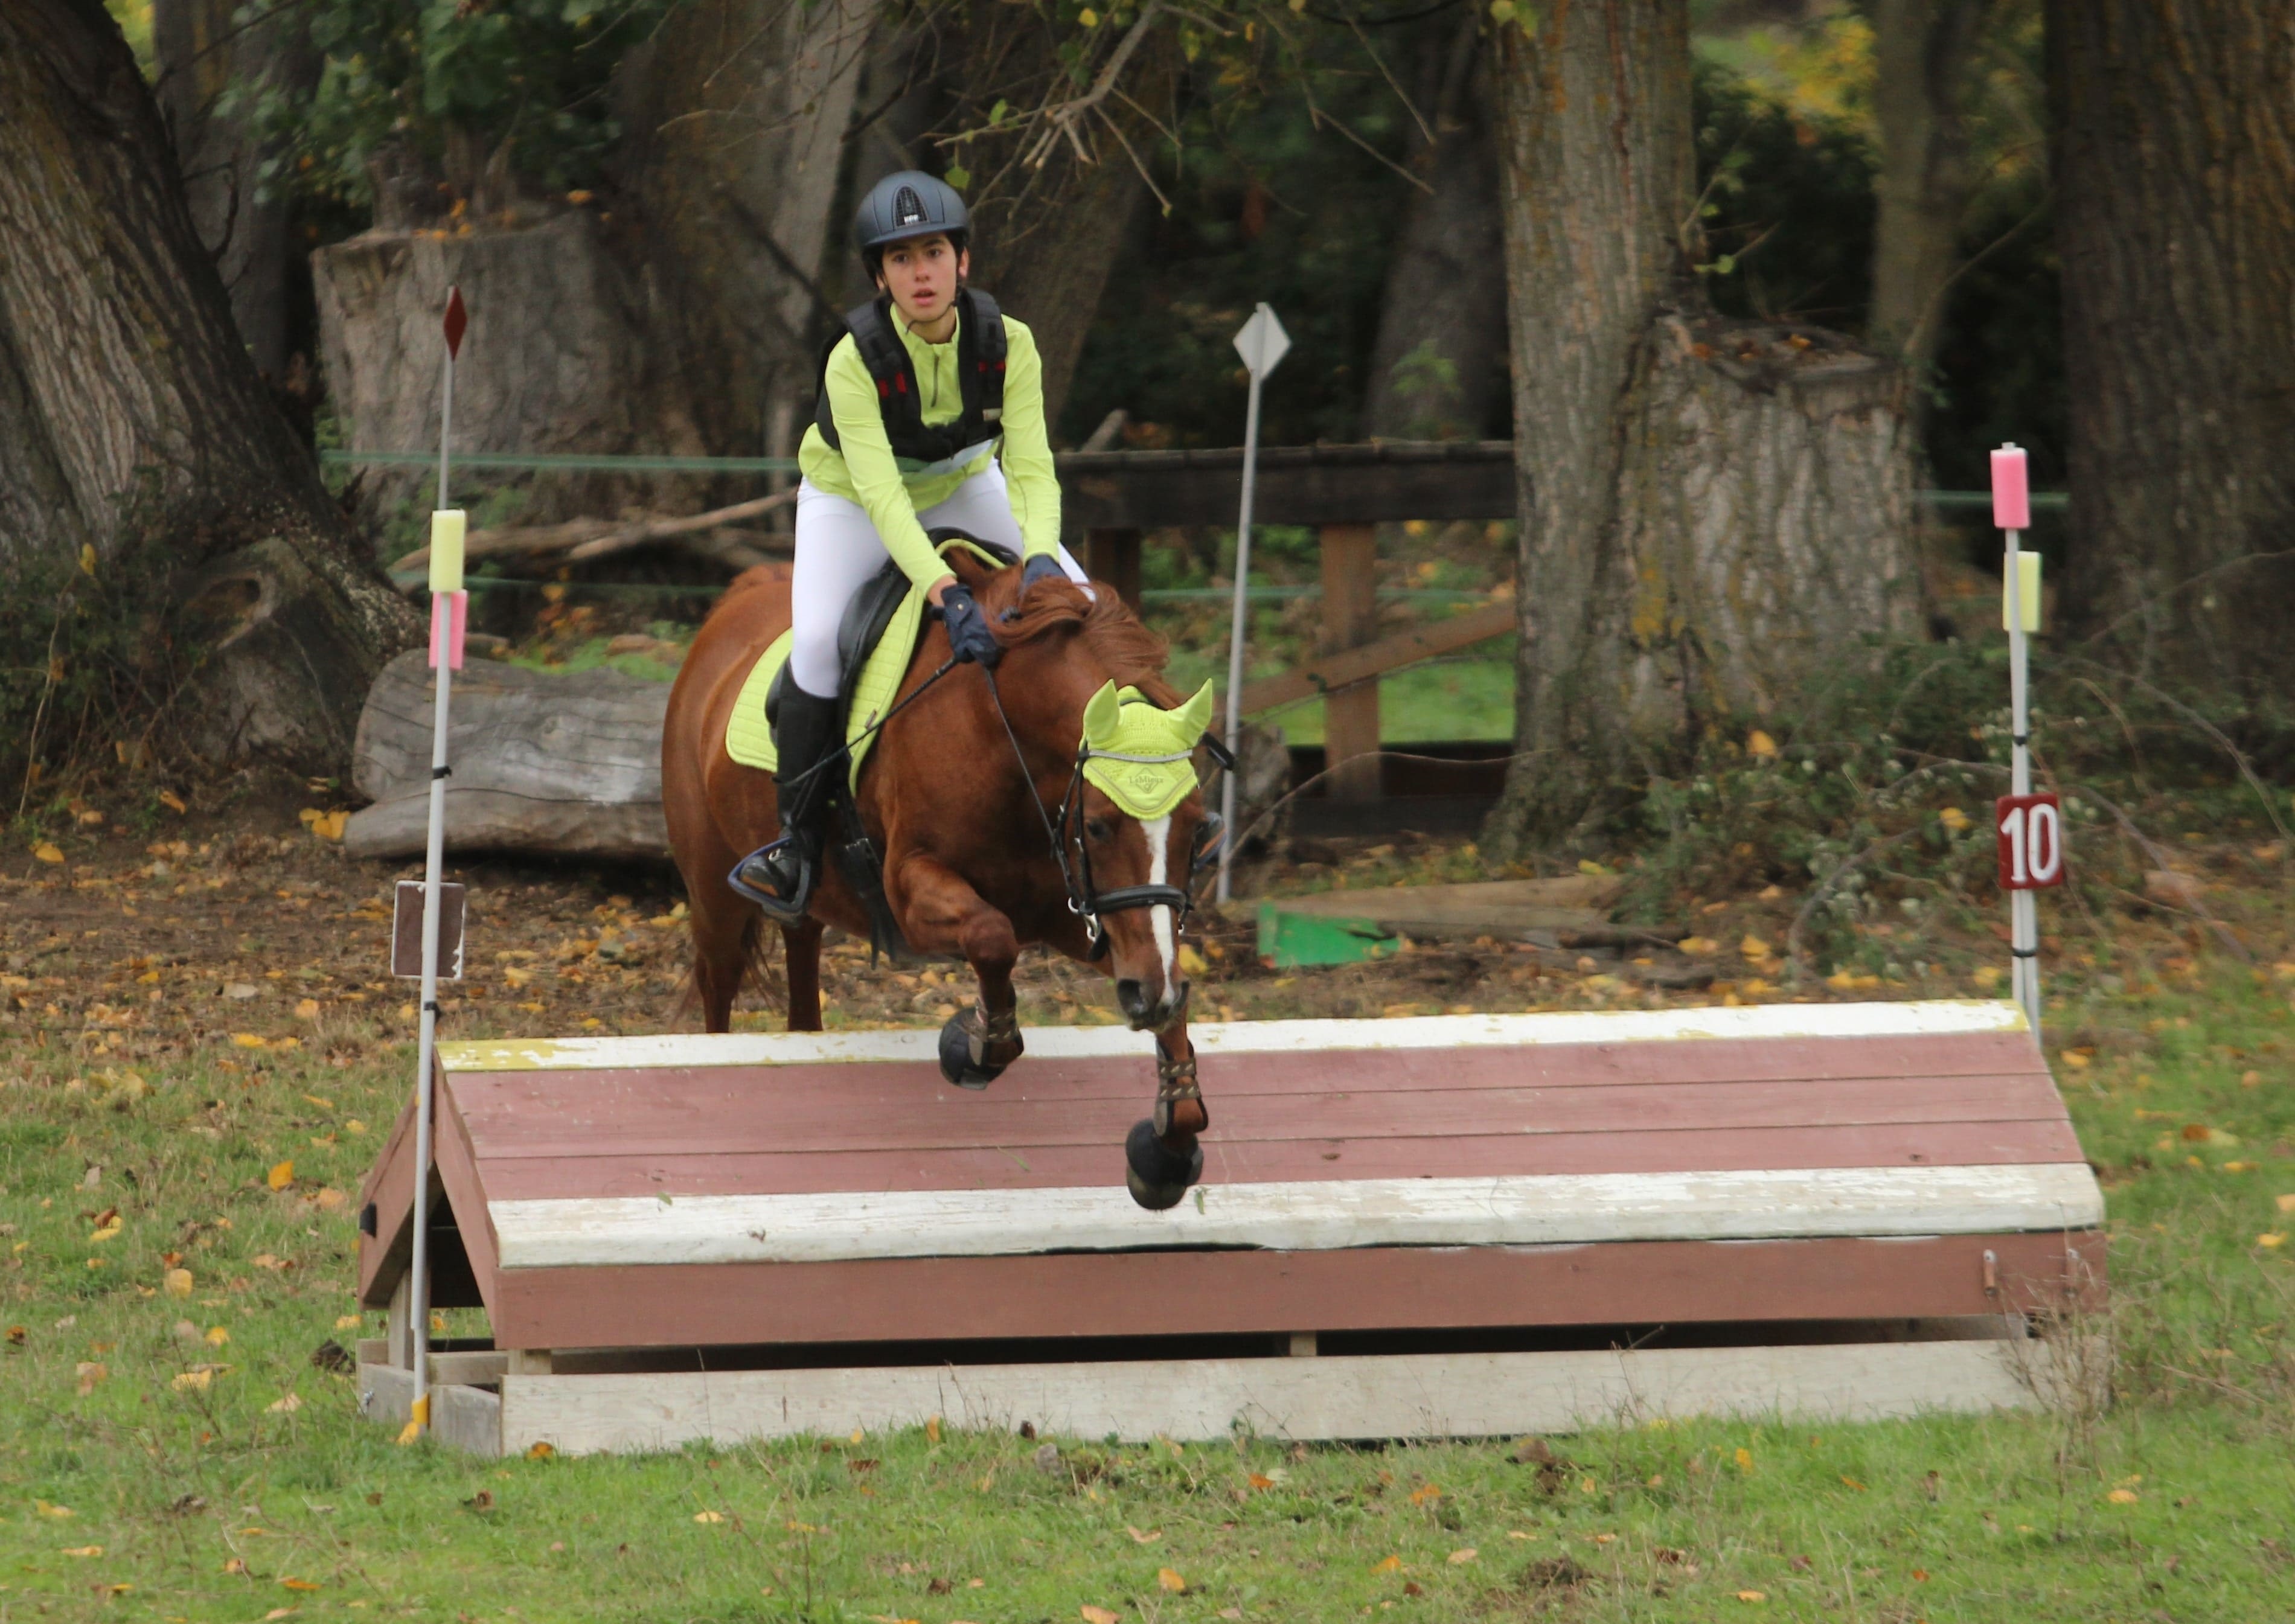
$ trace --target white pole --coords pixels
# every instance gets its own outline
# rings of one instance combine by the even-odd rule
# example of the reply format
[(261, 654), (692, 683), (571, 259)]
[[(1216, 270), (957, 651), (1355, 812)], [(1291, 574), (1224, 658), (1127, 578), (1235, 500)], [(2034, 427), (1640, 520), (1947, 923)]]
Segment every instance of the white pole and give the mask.
[(1237, 781), (1241, 763), (1241, 698), (1246, 657), (1250, 545), (1263, 380), (1286, 354), (1291, 341), (1271, 308), (1262, 300), (1232, 340), (1249, 373), (1226, 706), (1226, 741), (1238, 765), (1224, 774), (1221, 814), (1225, 833), (1220, 849), (1216, 899), (1222, 904), (1230, 900), (1232, 860), (1242, 833), (1237, 827)]
[[(434, 1071), (438, 1001), (445, 791), (448, 766), (450, 694), (455, 651), (454, 622), (461, 581), (461, 521), (458, 514), (451, 521), (451, 547), (439, 518), (434, 516), (431, 572), (431, 657), (435, 670), (434, 735), (428, 816), (416, 1092), (416, 1161), (409, 1287), (412, 1392), (410, 1430), (427, 1431), (429, 1420), (428, 1370), (429, 1188), (433, 1162)], [(454, 366), (464, 320), (460, 291), (451, 290), (445, 328), (447, 351), (444, 365), (437, 515), (448, 514), (451, 420)]]
[[(2005, 529), (2005, 561), (2009, 630), (2012, 711), (2012, 794), (2019, 796), (2031, 794), (2028, 712), (2028, 649), (2020, 554), (2020, 531)], [(2030, 889), (2012, 892), (2012, 993), (2024, 1010), (2037, 1040), (2041, 1027), (2036, 896)]]
[(1222, 777), (1221, 815), (1225, 833), (1221, 848), (1216, 898), (1222, 904), (1230, 900), (1232, 859), (1242, 832), (1236, 828), (1237, 780), (1241, 763), (1240, 706), (1245, 665), (1250, 546), (1262, 383), (1262, 372), (1253, 370), (1248, 390), (1229, 664), (1225, 735), (1228, 747), (1238, 765)]

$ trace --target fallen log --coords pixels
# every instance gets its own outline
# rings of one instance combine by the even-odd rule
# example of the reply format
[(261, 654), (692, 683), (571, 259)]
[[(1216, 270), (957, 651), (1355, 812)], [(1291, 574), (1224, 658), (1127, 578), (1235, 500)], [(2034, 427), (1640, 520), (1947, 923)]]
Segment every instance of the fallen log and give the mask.
[[(652, 543), (698, 536), (777, 510), (796, 501), (794, 489), (694, 515), (622, 519), (580, 518), (552, 526), (487, 528), (473, 532), (465, 539), (465, 560), (492, 556), (562, 553), (568, 562), (586, 561)], [(390, 567), (395, 575), (404, 575), (427, 566), (429, 549), (425, 545), (397, 559)]]
[[(541, 672), (497, 661), (472, 659), (454, 681), (449, 743), (453, 772), (445, 795), (447, 849), (459, 854), (483, 851), (623, 860), (662, 858), (667, 851), (660, 771), (661, 737), (670, 684), (641, 680), (606, 666), (568, 674)], [(389, 662), (368, 695), (355, 738), (354, 784), (373, 804), (352, 815), (344, 832), (345, 849), (355, 857), (385, 859), (418, 855), (426, 845), (435, 688), (423, 650), (412, 650)]]

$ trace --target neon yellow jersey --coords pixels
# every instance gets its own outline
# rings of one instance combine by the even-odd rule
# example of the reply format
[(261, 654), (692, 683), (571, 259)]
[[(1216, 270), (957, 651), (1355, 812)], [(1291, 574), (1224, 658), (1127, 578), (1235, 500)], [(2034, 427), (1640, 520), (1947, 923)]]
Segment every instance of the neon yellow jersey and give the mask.
[[(829, 448), (816, 424), (807, 428), (798, 454), (802, 473), (817, 489), (855, 502), (865, 510), (891, 556), (914, 582), (927, 585), (948, 573), (915, 517), (988, 468), (992, 456), (1001, 464), (1027, 557), (1055, 552), (1060, 528), (1060, 501), (1045, 420), (1040, 354), (1026, 325), (1006, 314), (1007, 353), (1000, 441), (969, 449), (945, 462), (904, 472), (896, 461), (884, 426), (875, 382), (849, 333), (836, 346), (826, 368), (826, 389), (842, 450)], [(895, 307), (890, 320), (909, 353), (919, 386), (921, 421), (930, 428), (951, 422), (962, 415), (957, 331), (943, 344), (928, 343), (910, 330)]]

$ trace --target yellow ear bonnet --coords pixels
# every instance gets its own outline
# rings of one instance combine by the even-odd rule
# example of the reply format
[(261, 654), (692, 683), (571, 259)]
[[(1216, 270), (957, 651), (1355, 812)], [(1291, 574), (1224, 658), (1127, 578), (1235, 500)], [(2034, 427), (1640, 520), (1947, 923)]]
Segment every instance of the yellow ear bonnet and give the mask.
[(1208, 680), (1196, 694), (1176, 710), (1161, 710), (1133, 688), (1117, 691), (1112, 682), (1103, 687), (1088, 704), (1083, 715), (1084, 776), (1130, 815), (1147, 820), (1168, 815), (1197, 786), (1192, 755), (1210, 720), (1213, 686)]

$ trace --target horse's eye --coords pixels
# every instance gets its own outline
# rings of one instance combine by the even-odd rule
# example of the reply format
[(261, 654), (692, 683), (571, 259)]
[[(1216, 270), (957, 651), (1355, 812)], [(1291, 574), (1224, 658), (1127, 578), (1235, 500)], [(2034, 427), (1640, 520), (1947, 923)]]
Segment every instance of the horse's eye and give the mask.
[(1085, 829), (1088, 836), (1094, 842), (1103, 843), (1112, 838), (1112, 828), (1106, 819), (1092, 817), (1085, 820)]

